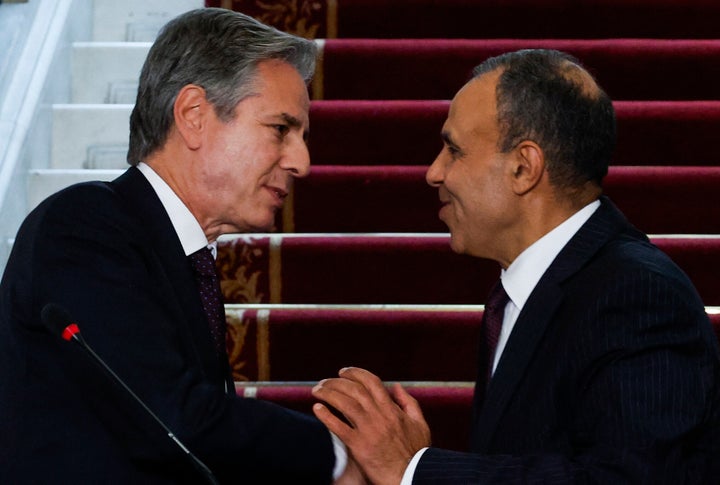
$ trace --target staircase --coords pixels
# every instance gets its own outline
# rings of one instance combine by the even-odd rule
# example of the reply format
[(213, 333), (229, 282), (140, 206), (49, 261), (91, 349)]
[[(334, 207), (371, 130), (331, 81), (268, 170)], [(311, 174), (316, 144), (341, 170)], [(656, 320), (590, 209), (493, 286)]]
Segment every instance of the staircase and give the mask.
[(249, 13), (282, 28), (297, 26), (300, 33), (311, 31), (321, 39), (322, 59), (311, 88), (311, 176), (298, 182), (279, 222), (279, 234), (227, 236), (221, 240), (219, 263), (228, 310), (231, 360), (241, 395), (268, 399), (308, 412), (311, 406), (310, 385), (348, 365), (364, 366), (387, 380), (401, 380), (422, 403), (437, 446), (459, 449), (466, 448), (482, 299), (499, 273), (497, 264), (456, 255), (449, 250), (446, 229), (437, 218), (437, 193), (424, 182), (425, 170), (441, 148), (439, 133), (451, 98), (466, 81), (473, 66), (489, 56), (520, 48), (547, 47), (568, 51), (583, 61), (614, 100), (618, 116), (619, 143), (605, 189), (618, 206), (691, 276), (703, 298), (720, 337), (718, 268), (720, 264), (720, 168), (714, 143), (720, 128), (720, 88), (710, 80), (720, 75), (720, 41), (708, 19), (720, 19), (720, 5), (706, 0), (631, 2), (500, 1), (358, 0), (276, 2), (271, 8), (261, 1), (207, 2)]
[(129, 133), (129, 117), (136, 94), (138, 76), (147, 53), (160, 27), (170, 19), (190, 9), (204, 7), (202, 0), (164, 0), (115, 2), (111, 0), (95, 0), (92, 4), (92, 37), (88, 40), (74, 41), (71, 46), (70, 82), (70, 95), (68, 103), (54, 103), (51, 110), (51, 153), (49, 167), (30, 170), (28, 184), (28, 205), (30, 210), (50, 194), (72, 183), (90, 180), (112, 180), (128, 166), (125, 160)]
[[(438, 447), (465, 448), (483, 298), (500, 272), (496, 264), (451, 253), (445, 227), (437, 218), (437, 192), (425, 184), (424, 172), (441, 147), (439, 132), (451, 98), (466, 81), (473, 66), (489, 56), (525, 47), (552, 47), (573, 53), (596, 75), (615, 102), (618, 118), (618, 146), (605, 191), (639, 228), (647, 232), (694, 279), (720, 336), (720, 151), (715, 147), (720, 125), (720, 39), (715, 39), (720, 3), (713, 0), (594, 1), (412, 0), (286, 0), (281, 2), (208, 0), (206, 4), (242, 10), (278, 27), (318, 39), (323, 54), (311, 90), (311, 176), (298, 181), (278, 221), (279, 233), (223, 236), (218, 261), (227, 308), (231, 362), (240, 395), (270, 399), (304, 411), (311, 409), (310, 385), (348, 365), (365, 366), (387, 380), (403, 380), (423, 406)], [(84, 180), (113, 179), (125, 168), (129, 118), (141, 65), (159, 27), (175, 14), (204, 5), (203, 0), (74, 0), (75, 15), (88, 20), (67, 45), (66, 91), (38, 116), (46, 128), (48, 155), (27, 169), (27, 210), (61, 187)]]
[(131, 0), (120, 2), (109, 0), (35, 0), (27, 3), (0, 4), (0, 39), (5, 49), (0, 57), (0, 177), (0, 266), (4, 267), (18, 227), (24, 216), (49, 194), (72, 183), (95, 179), (109, 180), (126, 167), (124, 156), (128, 135), (128, 114), (134, 99), (139, 71), (150, 44), (161, 26), (171, 18), (189, 9), (203, 7), (203, 0)]

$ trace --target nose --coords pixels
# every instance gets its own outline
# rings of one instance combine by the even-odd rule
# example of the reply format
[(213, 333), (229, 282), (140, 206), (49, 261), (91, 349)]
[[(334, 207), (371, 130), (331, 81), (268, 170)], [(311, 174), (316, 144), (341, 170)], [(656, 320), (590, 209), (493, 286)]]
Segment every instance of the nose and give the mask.
[(430, 186), (434, 187), (438, 187), (443, 184), (444, 178), (444, 156), (442, 150), (433, 162), (428, 169), (426, 173), (426, 181)]
[(295, 177), (299, 178), (306, 177), (310, 171), (310, 159), (308, 147), (306, 143), (303, 139), (296, 139), (288, 149), (281, 161), (280, 166), (289, 172)]

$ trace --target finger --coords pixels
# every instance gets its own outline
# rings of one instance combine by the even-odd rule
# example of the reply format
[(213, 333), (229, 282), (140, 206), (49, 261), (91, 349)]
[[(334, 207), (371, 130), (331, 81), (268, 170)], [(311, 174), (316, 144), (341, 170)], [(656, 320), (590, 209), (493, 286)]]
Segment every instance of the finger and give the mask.
[(417, 400), (412, 396), (398, 383), (394, 383), (391, 389), (391, 393), (394, 400), (407, 415), (414, 420), (424, 420), (423, 414), (420, 406)]
[(312, 408), (314, 414), (324, 425), (342, 441), (347, 444), (352, 437), (353, 428), (348, 424), (339, 418), (326, 406), (320, 403), (315, 403)]
[(359, 384), (349, 380), (340, 378), (334, 379), (327, 379), (320, 382), (312, 388), (312, 395), (317, 399), (324, 402), (331, 411), (343, 416), (341, 419), (348, 421), (354, 428), (363, 421), (367, 415), (365, 407), (370, 400), (366, 390)]
[(359, 384), (351, 380), (340, 378), (331, 378), (322, 380), (312, 388), (312, 394), (317, 396), (318, 393), (337, 393), (346, 397), (355, 399), (359, 393), (364, 392), (364, 388)]
[(348, 367), (340, 370), (339, 375), (343, 378), (353, 381), (363, 386), (372, 398), (374, 402), (381, 406), (387, 406), (392, 404), (392, 399), (380, 378), (374, 374), (364, 369), (355, 367)]
[(352, 412), (355, 414), (372, 405), (372, 399), (363, 385), (351, 380), (342, 378), (324, 379), (312, 388), (312, 394), (317, 398), (327, 402), (344, 412)]
[(409, 420), (404, 428), (408, 432), (407, 436), (410, 444), (410, 449), (413, 453), (424, 446), (430, 446), (431, 440), (430, 429), (424, 417), (420, 406), (417, 400), (406, 391), (399, 383), (395, 383), (392, 388), (391, 392), (398, 405), (406, 415)]
[[(344, 398), (342, 402), (329, 401), (328, 398), (322, 398), (342, 411), (349, 419), (351, 414), (356, 424), (362, 410), (366, 413), (388, 412), (388, 406), (394, 405), (381, 380), (373, 374), (363, 369), (357, 368), (344, 368), (339, 371), (340, 378), (322, 380), (315, 388), (319, 390), (314, 394), (319, 398), (326, 395), (320, 389), (324, 388), (328, 390), (336, 391), (355, 402), (351, 403)], [(336, 396), (329, 399), (342, 399)], [(345, 406), (352, 406), (351, 409)]]

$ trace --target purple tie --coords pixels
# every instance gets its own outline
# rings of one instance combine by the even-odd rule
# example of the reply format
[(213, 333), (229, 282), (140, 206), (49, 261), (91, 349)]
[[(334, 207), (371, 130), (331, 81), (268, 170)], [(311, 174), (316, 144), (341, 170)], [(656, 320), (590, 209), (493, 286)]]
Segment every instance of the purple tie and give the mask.
[(486, 302), (482, 320), (482, 327), (483, 339), (487, 353), (487, 369), (488, 383), (492, 373), (492, 368), (495, 354), (504, 318), (504, 310), (509, 298), (500, 280), (498, 282), (491, 291)]
[(211, 335), (215, 348), (219, 355), (223, 355), (226, 351), (226, 328), (225, 315), (221, 291), (215, 265), (215, 261), (209, 248), (205, 247), (188, 256), (193, 266), (203, 307), (207, 317)]

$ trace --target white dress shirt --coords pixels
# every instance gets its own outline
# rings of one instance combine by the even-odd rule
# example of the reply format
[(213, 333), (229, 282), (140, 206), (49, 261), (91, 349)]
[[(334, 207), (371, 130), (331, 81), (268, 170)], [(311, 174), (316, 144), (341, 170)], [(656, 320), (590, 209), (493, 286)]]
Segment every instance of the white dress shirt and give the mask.
[[(177, 234), (186, 256), (206, 247), (210, 249), (215, 259), (217, 255), (217, 241), (209, 243), (200, 224), (178, 196), (162, 178), (147, 164), (140, 162), (137, 167), (146, 178), (156, 193), (166, 211)], [(335, 464), (332, 478), (337, 479), (344, 471), (347, 464), (347, 453), (344, 444), (331, 432), (332, 441), (335, 455)]]
[[(559, 253), (597, 209), (600, 205), (600, 200), (595, 200), (584, 207), (523, 251), (510, 265), (507, 269), (501, 271), (501, 280), (509, 299), (504, 311), (504, 318), (494, 359), (492, 372), (494, 373), (502, 354), (511, 334), (521, 310), (540, 279)], [(427, 448), (423, 448), (416, 453), (408, 465), (404, 474), (400, 485), (410, 485), (416, 468), (421, 456)]]
[(217, 256), (216, 243), (210, 244), (207, 239), (201, 226), (194, 216), (183, 202), (164, 180), (147, 164), (141, 162), (136, 166), (146, 178), (156, 193), (166, 211), (177, 234), (186, 256), (187, 256), (205, 247), (209, 247), (213, 254), (213, 258)]
[(511, 264), (507, 269), (501, 271), (501, 281), (509, 297), (509, 301), (505, 308), (503, 323), (496, 350), (492, 371), (494, 372), (520, 313), (530, 295), (540, 279), (559, 253), (597, 209), (600, 205), (600, 201), (596, 200), (583, 208), (523, 251)]

